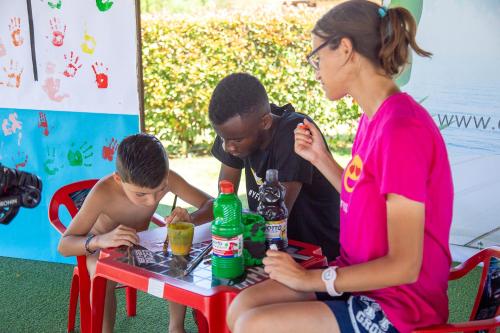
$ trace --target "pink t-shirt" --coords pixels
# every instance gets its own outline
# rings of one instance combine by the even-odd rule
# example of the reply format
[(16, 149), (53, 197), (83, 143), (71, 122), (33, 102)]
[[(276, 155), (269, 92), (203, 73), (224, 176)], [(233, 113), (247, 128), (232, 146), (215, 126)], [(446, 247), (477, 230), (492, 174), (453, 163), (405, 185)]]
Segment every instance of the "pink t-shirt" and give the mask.
[(452, 218), (453, 186), (449, 162), (444, 141), (432, 118), (425, 109), (405, 93), (397, 93), (386, 99), (371, 120), (365, 114), (361, 118), (352, 151), (352, 159), (346, 168), (342, 177), (342, 184), (340, 218), (340, 237), (341, 251), (337, 261), (338, 266), (353, 265), (373, 260), (386, 255), (388, 251), (386, 202), (386, 194), (393, 193), (425, 204), (425, 224), (422, 267), (417, 282), (410, 284), (361, 293), (378, 301), (389, 320), (401, 332), (408, 332), (416, 328), (446, 322), (448, 318), (448, 300), (447, 295), (448, 277), (451, 261), (449, 250), (449, 234)]

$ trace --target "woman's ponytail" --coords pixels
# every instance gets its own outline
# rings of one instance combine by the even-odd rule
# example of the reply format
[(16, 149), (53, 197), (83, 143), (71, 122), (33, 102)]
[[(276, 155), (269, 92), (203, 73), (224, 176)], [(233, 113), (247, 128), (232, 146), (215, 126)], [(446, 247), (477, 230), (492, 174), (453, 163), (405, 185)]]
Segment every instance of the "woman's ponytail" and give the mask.
[(415, 39), (416, 35), (417, 25), (414, 18), (408, 10), (402, 7), (396, 7), (385, 10), (385, 14), (381, 19), (380, 33), (381, 45), (379, 53), (380, 64), (387, 74), (392, 76), (398, 74), (408, 62), (410, 54), (410, 46), (419, 56), (431, 57), (432, 53), (425, 51), (418, 46)]

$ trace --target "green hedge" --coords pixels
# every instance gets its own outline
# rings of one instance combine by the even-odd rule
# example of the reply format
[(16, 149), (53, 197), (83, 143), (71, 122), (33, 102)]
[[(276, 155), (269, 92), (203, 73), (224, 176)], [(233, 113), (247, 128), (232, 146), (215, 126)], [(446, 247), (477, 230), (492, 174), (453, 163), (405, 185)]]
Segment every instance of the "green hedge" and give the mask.
[(217, 83), (228, 74), (236, 72), (248, 72), (259, 78), (266, 88), (272, 102), (279, 104), (292, 103), (298, 111), (308, 114), (318, 123), (335, 149), (351, 139), (353, 123), (359, 116), (358, 106), (347, 99), (333, 103), (327, 100), (319, 84), (315, 79), (313, 69), (306, 63), (305, 56), (311, 49), (310, 32), (318, 16), (317, 11), (301, 11), (284, 13), (264, 13), (248, 15), (237, 14), (229, 15), (220, 14), (202, 17), (184, 17), (178, 16), (143, 19), (142, 24), (146, 130), (160, 138), (172, 156), (207, 153), (212, 142), (214, 134), (208, 119), (208, 107), (210, 96)]

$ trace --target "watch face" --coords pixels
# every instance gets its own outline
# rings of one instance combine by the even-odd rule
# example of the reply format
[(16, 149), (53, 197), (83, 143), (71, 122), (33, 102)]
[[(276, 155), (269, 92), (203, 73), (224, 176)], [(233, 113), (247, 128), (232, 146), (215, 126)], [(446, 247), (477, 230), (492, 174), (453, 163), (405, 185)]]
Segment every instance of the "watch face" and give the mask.
[(324, 278), (324, 279), (329, 280), (333, 278), (333, 270), (331, 269), (327, 269), (326, 271), (325, 269), (324, 276), (323, 274)]

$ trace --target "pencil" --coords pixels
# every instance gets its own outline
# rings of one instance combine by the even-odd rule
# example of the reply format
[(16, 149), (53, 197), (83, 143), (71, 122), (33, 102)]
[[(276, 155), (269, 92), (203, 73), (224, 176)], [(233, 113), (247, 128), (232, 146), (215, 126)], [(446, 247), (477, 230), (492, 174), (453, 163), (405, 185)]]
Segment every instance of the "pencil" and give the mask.
[[(167, 254), (168, 248), (168, 232), (167, 230), (167, 235), (164, 242), (163, 247), (163, 251), (166, 255)], [(171, 215), (173, 211), (176, 207), (177, 197), (177, 195), (175, 195), (173, 203), (171, 208), (170, 215)]]
[(191, 262), (188, 267), (184, 270), (183, 275), (184, 276), (188, 275), (189, 274), (194, 270), (207, 254), (211, 251), (212, 247), (212, 243), (210, 243), (203, 249), (201, 253), (198, 254)]

